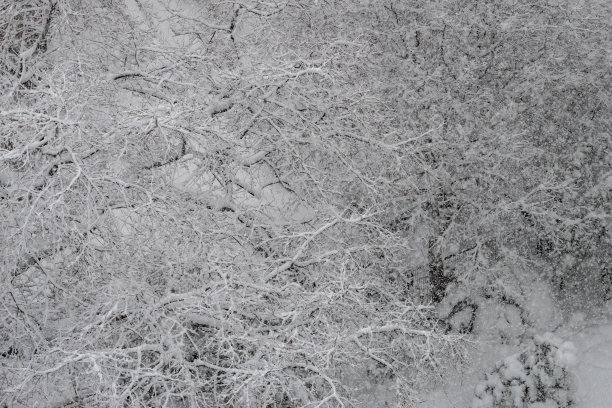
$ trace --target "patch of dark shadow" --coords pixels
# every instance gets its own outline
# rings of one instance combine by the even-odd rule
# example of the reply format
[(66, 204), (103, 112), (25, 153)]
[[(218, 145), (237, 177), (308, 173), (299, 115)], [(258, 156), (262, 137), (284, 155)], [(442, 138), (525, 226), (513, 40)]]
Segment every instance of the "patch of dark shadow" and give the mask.
[(4, 358), (8, 358), (16, 356), (20, 354), (19, 350), (13, 347), (14, 346), (9, 346), (9, 347), (6, 351), (0, 352), (0, 357)]

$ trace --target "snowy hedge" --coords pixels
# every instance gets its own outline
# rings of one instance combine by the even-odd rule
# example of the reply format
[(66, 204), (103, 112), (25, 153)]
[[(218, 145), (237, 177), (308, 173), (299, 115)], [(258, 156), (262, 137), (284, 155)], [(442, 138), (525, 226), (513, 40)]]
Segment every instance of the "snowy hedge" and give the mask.
[(569, 369), (575, 362), (576, 358), (573, 344), (569, 342), (564, 342), (555, 335), (548, 333), (541, 336), (535, 336), (521, 353), (508, 357), (498, 362), (493, 369), (486, 373), (484, 378), (476, 387), (472, 408), (512, 408), (539, 407), (562, 408), (574, 406), (573, 393), (573, 381)]

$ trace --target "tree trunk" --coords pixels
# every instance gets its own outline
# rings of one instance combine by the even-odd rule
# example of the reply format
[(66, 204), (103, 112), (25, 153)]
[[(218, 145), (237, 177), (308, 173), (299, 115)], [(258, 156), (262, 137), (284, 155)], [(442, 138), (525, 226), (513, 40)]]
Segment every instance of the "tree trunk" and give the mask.
[(444, 298), (447, 287), (452, 277), (446, 275), (445, 273), (443, 260), (438, 247), (436, 244), (436, 239), (433, 237), (429, 239), (428, 246), (428, 269), (431, 288), (432, 301), (435, 303), (439, 303)]

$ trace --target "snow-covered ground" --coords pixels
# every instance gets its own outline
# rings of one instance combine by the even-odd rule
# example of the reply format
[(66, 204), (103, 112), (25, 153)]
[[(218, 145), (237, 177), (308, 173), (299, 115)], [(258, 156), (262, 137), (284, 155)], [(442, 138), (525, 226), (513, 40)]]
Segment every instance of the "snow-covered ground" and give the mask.
[(612, 319), (609, 318), (580, 328), (571, 335), (570, 339), (575, 345), (578, 356), (578, 363), (574, 369), (577, 384), (576, 399), (578, 403), (576, 408), (612, 408)]

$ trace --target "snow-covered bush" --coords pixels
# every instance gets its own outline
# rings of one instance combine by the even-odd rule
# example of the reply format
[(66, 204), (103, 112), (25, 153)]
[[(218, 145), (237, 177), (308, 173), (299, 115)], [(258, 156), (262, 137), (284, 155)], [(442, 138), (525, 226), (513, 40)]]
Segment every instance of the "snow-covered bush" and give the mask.
[(569, 368), (576, 363), (575, 349), (571, 342), (564, 342), (553, 334), (547, 333), (541, 336), (535, 336), (526, 346), (523, 352), (508, 357), (498, 362), (493, 369), (486, 373), (484, 378), (476, 387), (472, 408), (520, 408), (542, 406), (546, 407), (563, 408), (575, 406), (572, 395), (573, 383)]
[(465, 284), (450, 285), (445, 301), (440, 303), (437, 309), (439, 318), (444, 321), (448, 332), (461, 333), (470, 333), (480, 336), (492, 337), (503, 343), (518, 345), (521, 338), (529, 328), (534, 327), (540, 328), (535, 323), (529, 300), (532, 296), (521, 285), (515, 284), (514, 288), (509, 282), (502, 282), (501, 278), (488, 281), (484, 279), (469, 286)]
[(547, 283), (539, 278), (528, 268), (517, 261), (517, 266), (513, 268), (514, 258), (510, 257), (505, 266), (501, 261), (489, 268), (487, 274), (480, 273), (470, 278), (459, 278), (457, 282), (449, 286), (445, 298), (437, 307), (438, 316), (446, 325), (448, 332), (461, 333), (469, 333), (505, 344), (518, 346), (529, 337), (529, 333), (540, 333), (553, 330), (560, 324), (561, 313)]

